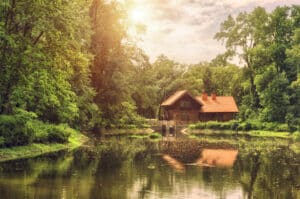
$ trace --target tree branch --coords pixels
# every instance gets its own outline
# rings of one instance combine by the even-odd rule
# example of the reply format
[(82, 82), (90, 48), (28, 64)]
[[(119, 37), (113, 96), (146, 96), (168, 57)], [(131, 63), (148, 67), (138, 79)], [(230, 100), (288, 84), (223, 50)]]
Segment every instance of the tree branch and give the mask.
[(44, 31), (40, 32), (40, 33), (36, 39), (34, 40), (33, 45), (35, 46), (38, 42), (41, 37), (44, 33)]

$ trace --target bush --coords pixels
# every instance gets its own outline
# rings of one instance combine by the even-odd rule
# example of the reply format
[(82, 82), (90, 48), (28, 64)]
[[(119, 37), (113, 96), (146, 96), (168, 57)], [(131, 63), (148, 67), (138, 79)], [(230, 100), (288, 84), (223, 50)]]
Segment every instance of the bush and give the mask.
[(64, 143), (68, 142), (68, 139), (71, 133), (68, 129), (68, 127), (64, 125), (54, 126), (55, 125), (50, 125), (49, 124), (50, 128), (48, 128), (48, 141), (51, 142)]
[(0, 136), (0, 148), (5, 147), (5, 138), (2, 136)]
[(52, 142), (63, 143), (67, 142), (69, 137), (71, 133), (69, 127), (65, 125), (53, 125), (44, 123), (35, 119), (35, 115), (29, 112), (23, 111), (18, 111), (17, 115), (0, 115), (0, 147), (6, 147), (27, 145), (33, 143), (33, 142), (38, 143), (45, 143)]
[(247, 131), (251, 130), (251, 123), (247, 122), (242, 122), (244, 123), (240, 123), (238, 127), (238, 130)]
[(7, 115), (1, 115), (0, 118), (0, 136), (3, 137), (2, 144), (3, 146), (7, 146), (7, 147), (11, 146), (15, 146), (26, 145), (31, 143), (33, 139), (33, 135), (32, 131), (28, 130), (26, 127), (26, 122), (22, 117)]
[(38, 143), (47, 143), (48, 141), (48, 125), (40, 121), (34, 120), (35, 121), (30, 121), (26, 123), (26, 127), (28, 131), (30, 131), (33, 135), (33, 142)]
[(263, 124), (263, 130), (274, 131), (276, 129), (277, 125), (277, 123), (266, 122), (264, 123)]
[(204, 122), (198, 122), (198, 123), (190, 125), (190, 128), (193, 129), (205, 129), (206, 127), (206, 123)]
[(293, 140), (297, 142), (300, 142), (300, 132), (298, 131), (294, 133), (293, 134)]
[(288, 132), (289, 131), (289, 127), (288, 124), (278, 124), (274, 130), (280, 132)]
[(215, 121), (210, 121), (206, 123), (206, 127), (210, 129), (215, 129), (216, 130), (221, 129), (222, 125), (222, 123)]
[(230, 130), (232, 125), (232, 123), (230, 122), (225, 122), (220, 124), (220, 129), (223, 130)]
[(231, 120), (233, 121), (223, 122), (212, 121), (206, 122), (200, 122), (195, 124), (191, 124), (188, 128), (195, 129), (204, 129), (225, 130), (232, 130), (236, 131), (237, 130), (242, 131), (259, 130), (274, 131), (281, 132), (285, 132), (289, 131), (289, 127), (288, 124), (284, 124), (269, 122), (251, 121), (239, 122), (235, 120)]
[(233, 122), (231, 122), (231, 126), (230, 129), (235, 131), (238, 130), (239, 123), (235, 121)]

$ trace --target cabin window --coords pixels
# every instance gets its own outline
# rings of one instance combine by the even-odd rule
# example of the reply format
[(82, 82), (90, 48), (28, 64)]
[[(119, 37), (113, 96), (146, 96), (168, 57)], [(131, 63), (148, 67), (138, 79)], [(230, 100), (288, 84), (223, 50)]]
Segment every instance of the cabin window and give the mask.
[(184, 101), (180, 101), (180, 107), (183, 108), (191, 108), (191, 102), (186, 100), (182, 100)]

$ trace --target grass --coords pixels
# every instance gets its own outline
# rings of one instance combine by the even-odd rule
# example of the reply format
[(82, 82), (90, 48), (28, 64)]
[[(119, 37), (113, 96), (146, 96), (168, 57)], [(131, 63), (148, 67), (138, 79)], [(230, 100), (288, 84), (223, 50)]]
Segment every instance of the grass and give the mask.
[(248, 131), (259, 130), (267, 131), (282, 132), (286, 132), (290, 131), (292, 132), (288, 125), (284, 123), (266, 122), (254, 121), (247, 121), (241, 122), (234, 120), (230, 120), (232, 121), (224, 122), (213, 121), (205, 122), (200, 122), (188, 125), (190, 129), (204, 129), (225, 130), (229, 130)]
[(258, 137), (273, 138), (292, 139), (292, 134), (288, 132), (279, 132), (262, 130), (242, 131), (222, 130), (202, 129), (204, 130), (189, 130), (190, 135), (201, 136), (199, 135), (214, 136), (226, 136), (230, 137), (230, 136), (249, 137)]
[(1, 162), (20, 159), (30, 158), (39, 156), (43, 154), (55, 152), (63, 150), (72, 150), (79, 147), (80, 146), (88, 140), (88, 138), (82, 134), (74, 130), (70, 131), (72, 132), (66, 144), (52, 143), (47, 144), (35, 143), (25, 146), (19, 146), (7, 148), (1, 148), (0, 151), (0, 162)]

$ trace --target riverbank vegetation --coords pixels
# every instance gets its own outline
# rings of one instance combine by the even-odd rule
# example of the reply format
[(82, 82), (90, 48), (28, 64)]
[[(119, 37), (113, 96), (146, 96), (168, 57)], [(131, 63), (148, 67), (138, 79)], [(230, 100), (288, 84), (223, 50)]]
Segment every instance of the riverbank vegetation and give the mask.
[(53, 142), (49, 143), (32, 143), (22, 146), (14, 146), (10, 147), (0, 148), (0, 162), (15, 160), (20, 159), (31, 158), (50, 153), (52, 153), (65, 150), (73, 150), (81, 146), (86, 142), (90, 139), (89, 138), (80, 133), (69, 128), (68, 130), (70, 133), (68, 140), (66, 143), (57, 143)]
[[(210, 61), (191, 65), (178, 63), (161, 54), (152, 64), (147, 55), (137, 45), (138, 35), (130, 35), (126, 9), (126, 5), (119, 2), (98, 0), (48, 1), (4, 0), (0, 6), (0, 147), (7, 147), (40, 143), (66, 143), (69, 139), (71, 128), (81, 131), (97, 131), (102, 128), (125, 128), (144, 127), (145, 118), (159, 117), (159, 105), (165, 97), (180, 89), (186, 89), (196, 96), (203, 91), (210, 93), (215, 92), (219, 95), (233, 95), (241, 110), (237, 117), (238, 123), (209, 124), (195, 124), (198, 129), (202, 125), (210, 125), (214, 128), (223, 129), (283, 131), (295, 132), (300, 130), (300, 10), (300, 6), (278, 7), (269, 13), (261, 6), (248, 13), (241, 13), (235, 17), (229, 16), (221, 25), (220, 30), (214, 37), (225, 43), (226, 52)], [(230, 63), (233, 58), (239, 58), (241, 62), (240, 66)], [(134, 26), (135, 32), (142, 32), (147, 30), (139, 26)]]

